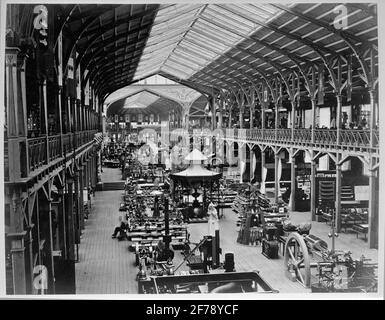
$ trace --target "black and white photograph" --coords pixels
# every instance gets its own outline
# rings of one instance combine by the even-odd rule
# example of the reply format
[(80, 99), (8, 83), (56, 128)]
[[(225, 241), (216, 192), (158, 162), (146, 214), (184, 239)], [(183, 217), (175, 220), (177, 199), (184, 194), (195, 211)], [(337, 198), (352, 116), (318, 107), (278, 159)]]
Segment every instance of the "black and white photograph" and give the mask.
[[(1, 113), (0, 168), (0, 254), (0, 297), (38, 299), (56, 297), (77, 299), (97, 297), (128, 299), (235, 299), (240, 300), (275, 299), (384, 299), (384, 198), (384, 188), (380, 173), (383, 114), (379, 102), (385, 99), (381, 82), (381, 40), (385, 39), (380, 17), (383, 12), (380, 2), (250, 1), (181, 1), (153, 3), (144, 1), (9, 1), (0, 3), (0, 103)], [(208, 305), (207, 312), (236, 313), (236, 305)], [(182, 318), (183, 310), (175, 310), (173, 317)], [(156, 304), (147, 314), (158, 314)]]

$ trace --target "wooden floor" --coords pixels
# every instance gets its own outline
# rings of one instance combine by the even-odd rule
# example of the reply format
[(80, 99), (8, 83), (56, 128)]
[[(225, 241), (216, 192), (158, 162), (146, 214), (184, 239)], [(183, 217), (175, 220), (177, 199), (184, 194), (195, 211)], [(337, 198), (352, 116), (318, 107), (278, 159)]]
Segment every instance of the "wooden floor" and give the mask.
[(137, 287), (135, 279), (136, 269), (134, 265), (134, 255), (128, 251), (128, 243), (125, 241), (119, 241), (111, 238), (114, 228), (118, 223), (118, 219), (119, 213), (118, 208), (121, 200), (122, 192), (118, 191), (104, 191), (96, 193), (92, 203), (92, 212), (86, 222), (79, 249), (79, 261), (76, 265), (76, 294), (104, 294), (127, 293), (137, 293)]
[[(137, 293), (137, 283), (135, 279), (138, 270), (134, 264), (135, 255), (128, 251), (129, 242), (112, 239), (111, 235), (121, 213), (117, 210), (122, 199), (123, 191), (100, 191), (92, 200), (92, 213), (86, 223), (79, 248), (79, 261), (76, 265), (76, 272), (77, 294), (112, 294)], [(278, 290), (282, 293), (305, 293), (311, 291), (302, 287), (299, 283), (290, 281), (284, 274), (283, 257), (276, 260), (270, 260), (262, 255), (260, 246), (245, 246), (237, 243), (236, 214), (228, 208), (225, 212), (225, 218), (220, 220), (220, 227), (221, 247), (223, 251), (222, 261), (226, 252), (234, 252), (236, 271), (247, 271), (258, 270), (260, 274), (273, 288)], [(357, 239), (355, 234), (346, 234), (342, 233), (336, 241), (336, 249), (353, 251), (355, 258), (364, 255), (376, 262), (378, 251), (374, 249), (368, 249), (367, 243), (361, 239)], [(191, 235), (191, 242), (198, 242), (207, 232), (208, 224), (190, 224), (188, 228)], [(331, 228), (324, 223), (312, 222), (312, 228), (311, 233), (320, 237), (331, 245), (331, 241), (327, 235)], [(291, 220), (295, 223), (311, 221), (310, 212), (293, 212), (290, 216)], [(116, 181), (121, 172), (117, 169), (104, 169), (103, 180)], [(176, 250), (174, 264), (177, 265), (182, 258), (181, 252)]]
[(121, 169), (117, 168), (111, 168), (103, 167), (103, 171), (101, 174), (101, 178), (102, 182), (111, 182), (122, 181), (122, 174)]

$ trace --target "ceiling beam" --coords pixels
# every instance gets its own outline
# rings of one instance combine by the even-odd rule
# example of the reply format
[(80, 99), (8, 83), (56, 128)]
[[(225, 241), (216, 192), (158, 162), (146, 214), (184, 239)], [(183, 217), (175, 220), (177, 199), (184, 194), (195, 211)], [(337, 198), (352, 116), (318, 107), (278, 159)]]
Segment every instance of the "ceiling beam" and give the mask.
[[(88, 68), (90, 64), (98, 58), (103, 57), (106, 50), (110, 50), (110, 54), (113, 54), (117, 50), (124, 48), (130, 47), (137, 44), (140, 41), (145, 41), (148, 36), (147, 34), (144, 36), (134, 38), (119, 45), (115, 43), (122, 39), (128, 39), (129, 36), (136, 34), (145, 29), (146, 28), (136, 28), (127, 33), (123, 37), (119, 37), (112, 36), (114, 37), (107, 39), (111, 41), (105, 46), (102, 42), (100, 46), (95, 52), (90, 52), (88, 56), (84, 60), (82, 65), (84, 70)], [(111, 44), (115, 44), (109, 48), (108, 48)]]
[[(204, 69), (206, 69), (213, 70), (213, 71), (221, 73), (222, 75), (227, 75), (231, 77), (235, 77), (237, 75), (230, 76), (232, 75), (225, 74), (227, 73), (224, 74), (220, 71), (216, 70), (221, 67), (223, 68), (230, 69), (238, 73), (242, 74), (242, 76), (247, 78), (251, 83), (253, 86), (253, 82), (252, 82), (250, 77), (246, 75), (245, 75), (237, 69), (231, 67), (227, 65), (225, 65), (216, 61), (214, 61), (214, 62), (205, 66), (199, 70), (196, 71), (199, 72)], [(191, 62), (191, 63), (195, 62), (190, 59), (190, 58), (184, 56), (180, 58), (182, 58), (187, 60)], [(218, 67), (212, 67), (211, 64), (213, 64), (213, 63), (218, 65)], [(179, 55), (175, 53), (172, 55), (177, 56)], [(239, 81), (244, 81), (244, 79), (239, 79)], [(236, 81), (235, 78), (234, 80)], [(238, 76), (239, 78), (239, 75)]]
[(351, 41), (355, 41), (356, 43), (360, 42), (367, 47), (371, 45), (366, 40), (352, 34), (342, 29), (337, 29), (327, 23), (324, 22), (319, 19), (314, 18), (297, 10), (288, 7), (284, 5), (276, 4), (272, 3), (271, 5), (277, 8), (308, 22), (312, 24), (323, 28), (333, 34), (338, 36), (344, 40), (350, 47)]
[[(250, 65), (252, 64), (248, 64), (237, 58), (235, 58), (226, 53), (222, 53), (207, 46), (202, 44), (200, 44), (194, 41), (189, 39), (190, 40), (185, 40), (189, 42), (190, 42), (196, 46), (200, 46), (205, 48), (204, 49), (212, 52), (220, 56), (221, 57), (225, 57), (233, 61), (245, 66), (245, 67), (250, 68)], [(252, 69), (256, 71), (260, 76), (262, 78), (267, 82), (267, 79), (264, 73), (260, 70), (255, 67), (252, 67)], [(200, 72), (202, 71), (198, 71), (198, 73)]]
[(127, 83), (126, 85), (130, 84), (135, 71), (134, 67), (133, 65), (131, 70), (130, 68), (129, 70), (122, 73), (120, 75), (116, 74), (111, 74), (108, 78), (99, 78), (98, 82), (94, 85), (94, 86), (97, 91), (97, 92), (101, 92), (100, 90), (106, 87), (111, 87), (109, 86), (114, 85), (123, 81)]
[[(98, 41), (104, 34), (110, 30), (114, 29), (120, 25), (127, 23), (131, 20), (139, 19), (144, 17), (147, 15), (153, 15), (155, 18), (156, 12), (160, 9), (158, 4), (157, 7), (150, 9), (145, 10), (139, 13), (131, 15), (128, 17), (123, 18), (118, 21), (115, 21), (104, 26), (100, 28), (97, 32), (92, 38), (88, 40), (87, 45), (84, 49), (79, 52), (78, 58), (76, 61), (76, 65), (78, 65), (82, 62), (83, 58), (90, 49), (96, 42), (98, 47), (105, 46), (109, 44)], [(153, 24), (153, 19), (152, 19), (151, 23), (147, 23), (146, 26), (147, 28)], [(126, 35), (130, 33), (130, 30), (124, 34)]]
[[(82, 28), (79, 29), (73, 36), (75, 41), (70, 45), (66, 53), (63, 54), (63, 65), (67, 67), (68, 61), (76, 46), (77, 42), (81, 39), (83, 34), (87, 29), (92, 26), (96, 23), (100, 21), (100, 16), (111, 11), (115, 9), (119, 5), (111, 5), (111, 8), (107, 10), (104, 8), (99, 6), (90, 11), (92, 12), (83, 13), (81, 17), (79, 16), (74, 16), (72, 21), (68, 22), (69, 25), (75, 21), (80, 20), (82, 24)], [(85, 22), (81, 21), (86, 18)], [(83, 6), (78, 6), (81, 8)], [(95, 16), (96, 13), (96, 18)]]
[(257, 20), (251, 19), (251, 18), (240, 13), (230, 9), (222, 4), (218, 4), (219, 7), (235, 15), (242, 17), (244, 19), (256, 24), (260, 25), (260, 26), (273, 31), (293, 40), (295, 40), (309, 47), (315, 51), (326, 63), (325, 52), (333, 55), (336, 53), (334, 51), (325, 47), (320, 46), (312, 42), (311, 40), (304, 38), (300, 35), (293, 33), (287, 32), (281, 29), (277, 26), (270, 22), (269, 24), (264, 23)]
[[(117, 56), (111, 55), (104, 57), (101, 56), (100, 60), (92, 66), (91, 70), (84, 79), (84, 86), (89, 78), (92, 81), (102, 75), (109, 73), (104, 71), (107, 70), (117, 69), (114, 67), (122, 67), (129, 66), (132, 59), (142, 56), (142, 52), (136, 53), (134, 52), (142, 50), (138, 48), (118, 55)], [(128, 56), (128, 58), (116, 63), (116, 59)], [(106, 60), (111, 61), (106, 64), (102, 63)], [(96, 68), (101, 65), (101, 68)]]
[[(57, 13), (58, 18), (56, 23), (59, 24), (59, 25), (55, 31), (57, 30), (54, 35), (55, 42), (54, 46), (54, 50), (55, 52), (58, 43), (58, 39), (60, 34), (63, 30), (64, 27), (74, 13), (76, 9), (80, 5), (74, 5), (72, 6), (70, 5), (64, 9), (64, 12), (63, 17), (61, 14)], [(60, 20), (59, 18), (60, 16)]]

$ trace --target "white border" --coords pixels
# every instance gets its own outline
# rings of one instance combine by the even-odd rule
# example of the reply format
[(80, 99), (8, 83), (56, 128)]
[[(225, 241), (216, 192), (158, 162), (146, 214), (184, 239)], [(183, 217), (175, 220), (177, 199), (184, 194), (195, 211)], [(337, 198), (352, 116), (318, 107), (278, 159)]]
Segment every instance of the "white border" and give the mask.
[[(33, 296), (29, 295), (23, 296), (19, 295), (11, 296), (5, 296), (5, 269), (4, 252), (5, 248), (4, 237), (4, 210), (2, 210), (4, 203), (4, 184), (0, 183), (0, 285), (0, 299), (53, 299), (84, 300), (88, 299), (109, 300), (200, 300), (208, 299), (213, 300), (232, 300), (236, 299), (243, 300), (315, 300), (383, 300), (385, 284), (384, 273), (385, 260), (384, 249), (385, 239), (384, 232), (385, 220), (380, 208), (385, 208), (385, 198), (380, 195), (385, 195), (383, 175), (380, 172), (379, 205), (379, 236), (378, 259), (379, 286), (377, 294), (361, 294), (347, 293), (341, 294), (333, 293), (285, 294), (287, 293), (269, 294), (224, 294), (212, 295), (208, 294), (192, 295), (145, 295), (119, 294), (103, 295), (99, 294), (85, 295), (61, 295)], [(380, 102), (385, 101), (384, 83), (385, 79), (381, 67), (385, 65), (384, 56), (385, 49), (383, 40), (385, 36), (384, 23), (380, 17), (385, 17), (385, 7), (381, 1), (368, 1), (353, 0), (342, 2), (349, 3), (377, 3), (379, 22), (378, 20), (379, 72), (379, 99), (380, 139), (380, 149), (384, 150), (384, 143), (385, 139), (382, 124), (384, 124), (384, 112)], [(262, 1), (260, 0), (253, 0), (245, 1), (241, 0), (203, 1), (189, 1), (181, 0), (177, 1), (163, 0), (150, 1), (146, 0), (137, 1), (95, 0), (59, 1), (47, 0), (43, 1), (29, 0), (28, 3), (45, 4), (45, 3), (66, 4), (90, 4), (94, 3), (113, 4), (122, 3), (120, 4), (165, 3), (189, 3), (193, 2), (200, 3), (249, 3), (253, 2), (268, 3), (290, 3), (294, 2), (301, 3), (306, 1), (271, 0)], [(6, 8), (7, 4), (27, 3), (23, 0), (0, 0), (0, 74), (3, 78), (5, 73), (4, 67), (5, 65), (5, 42)], [(4, 89), (3, 80), (0, 80), (0, 106), (2, 110), (0, 114), (0, 128), (3, 128), (4, 122), (3, 116), (4, 100)], [(0, 168), (3, 168), (3, 147), (0, 147)], [(325, 0), (321, 3), (341, 3), (342, 1)], [(385, 168), (385, 158), (380, 158), (380, 167)], [(3, 146), (3, 131), (4, 130), (0, 130), (0, 145)], [(0, 170), (0, 182), (4, 181), (4, 175), (3, 170)], [(321, 1), (310, 0), (305, 2), (312, 3), (317, 3)]]

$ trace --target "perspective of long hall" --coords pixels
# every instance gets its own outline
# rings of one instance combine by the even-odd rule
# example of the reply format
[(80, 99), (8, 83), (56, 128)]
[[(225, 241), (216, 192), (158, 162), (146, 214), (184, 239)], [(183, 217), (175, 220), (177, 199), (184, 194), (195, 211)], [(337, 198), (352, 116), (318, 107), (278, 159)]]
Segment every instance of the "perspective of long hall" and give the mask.
[(140, 294), (187, 295), (233, 293), (243, 297), (286, 294), (337, 293), (371, 295), (378, 293), (379, 272), (381, 268), (379, 199), (380, 185), (378, 30), (377, 5), (373, 3), (249, 3), (109, 4), (86, 3), (18, 4), (0, 4), (6, 13), (4, 92), (5, 117), (4, 136), (4, 202), (6, 295)]

